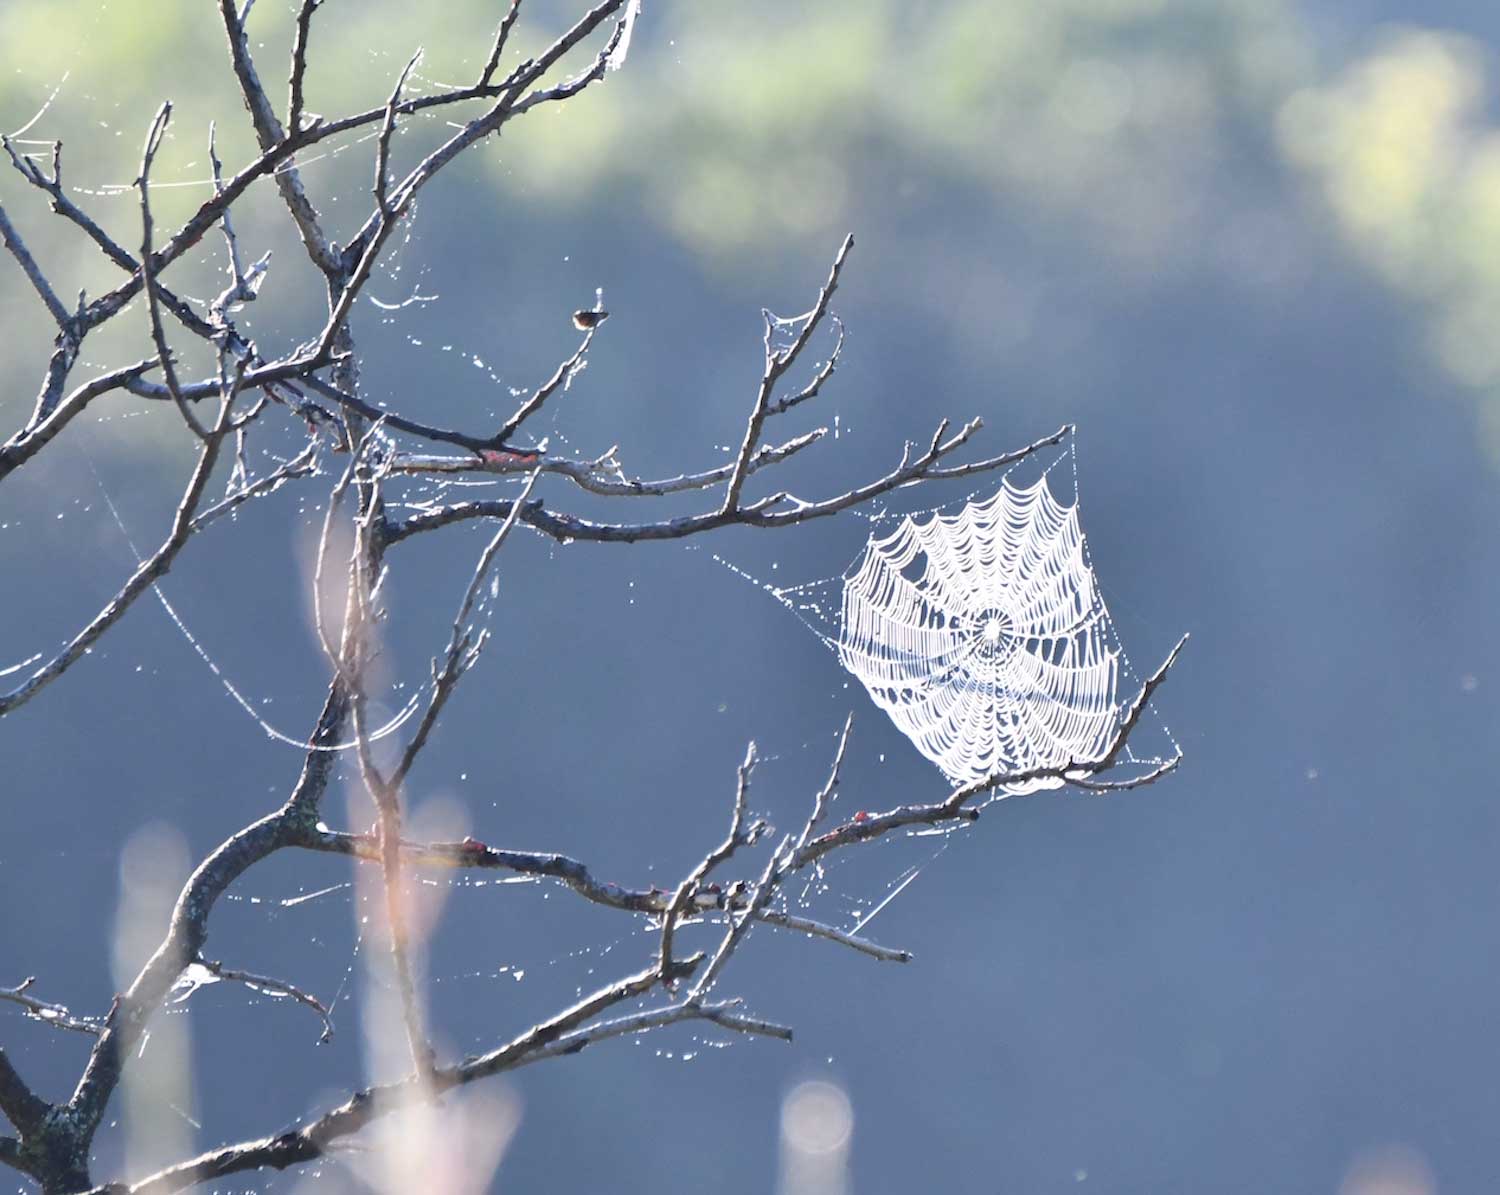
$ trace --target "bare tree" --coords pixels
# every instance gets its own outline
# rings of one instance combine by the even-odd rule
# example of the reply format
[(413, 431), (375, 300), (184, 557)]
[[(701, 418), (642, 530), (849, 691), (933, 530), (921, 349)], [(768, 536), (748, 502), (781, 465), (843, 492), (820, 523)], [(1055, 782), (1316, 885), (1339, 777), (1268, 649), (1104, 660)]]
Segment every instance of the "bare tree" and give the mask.
[[(909, 955), (791, 911), (778, 897), (789, 880), (825, 859), (910, 826), (963, 824), (978, 818), (977, 800), (998, 786), (1050, 778), (1097, 789), (1149, 782), (1176, 762), (1137, 779), (1107, 779), (1177, 651), (1141, 686), (1104, 751), (835, 822), (831, 811), (851, 728), (846, 721), (826, 779), (797, 831), (777, 837), (748, 811), (757, 751), (752, 743), (736, 775), (726, 833), (670, 891), (604, 883), (580, 860), (464, 841), (417, 842), (403, 834), (404, 788), (447, 703), (487, 646), (483, 614), (506, 542), (521, 525), (560, 541), (625, 542), (684, 539), (736, 524), (776, 530), (829, 516), (910, 484), (994, 472), (1061, 440), (1068, 428), (1018, 450), (960, 463), (955, 458), (981, 428), (977, 418), (953, 432), (946, 420), (884, 474), (838, 495), (808, 501), (783, 491), (747, 498), (749, 480), (823, 439), (823, 428), (777, 443), (766, 439), (771, 420), (816, 398), (839, 364), (843, 328), (830, 308), (854, 241), (845, 239), (809, 312), (788, 324), (767, 314), (761, 379), (749, 401), (743, 440), (730, 458), (659, 480), (630, 476), (613, 450), (580, 460), (522, 444), (528, 423), (582, 366), (605, 322), (602, 310), (578, 313), (579, 346), (497, 429), (453, 429), (426, 422), (416, 400), (404, 410), (384, 409), (359, 397), (360, 352), (350, 317), (394, 233), (413, 217), (415, 200), (460, 155), (541, 107), (566, 103), (623, 64), (639, 5), (635, 0), (600, 0), (538, 54), (502, 68), (522, 0), (511, 0), (473, 84), (409, 95), (410, 61), (381, 106), (335, 119), (307, 113), (304, 92), (320, 0), (299, 0), (284, 120), (260, 79), (247, 30), (251, 3), (218, 2), (232, 69), (255, 131), (260, 154), (226, 176), (210, 138), (214, 192), (180, 227), (160, 233), (152, 217), (152, 170), (173, 110), (164, 102), (146, 134), (138, 176), (141, 243), (133, 250), (112, 238), (63, 187), (61, 143), (44, 160), (4, 142), (13, 169), (123, 275), (111, 292), (66, 303), (0, 206), (0, 235), (57, 329), (31, 417), (0, 446), (0, 483), (44, 450), (86, 409), (124, 393), (170, 404), (198, 446), (166, 534), (110, 599), (52, 658), (39, 659), (0, 700), (0, 716), (33, 700), (85, 656), (224, 514), (280, 488), (331, 479), (318, 557), (318, 577), (343, 577), (337, 602), (319, 584), (317, 630), (329, 664), (326, 700), (307, 738), (302, 774), (282, 803), (225, 840), (193, 869), (154, 953), (103, 1014), (85, 1017), (38, 996), (32, 979), (0, 993), (40, 1023), (95, 1038), (87, 1061), (67, 1102), (44, 1101), (0, 1050), (0, 1107), (15, 1133), (0, 1137), (0, 1159), (54, 1193), (90, 1190), (162, 1194), (258, 1167), (293, 1167), (330, 1151), (377, 1118), (485, 1077), (684, 1021), (708, 1022), (728, 1032), (788, 1039), (792, 1032), (724, 993), (726, 969), (746, 936), (760, 923), (792, 928), (886, 961)], [(328, 1019), (323, 1004), (283, 979), (251, 974), (203, 956), (209, 918), (228, 887), (268, 855), (293, 849), (346, 855), (379, 871), (407, 1058), (407, 1078), (354, 1091), (338, 1107), (286, 1131), (224, 1146), (136, 1179), (100, 1185), (89, 1169), (90, 1145), (151, 1021), (184, 977), (200, 972), (292, 996)], [(482, 1053), (456, 1059), (438, 1058), (426, 1025), (406, 902), (414, 869), (494, 870), (548, 879), (589, 901), (655, 924), (658, 945), (638, 966)], [(477, 560), (398, 751), (375, 750), (370, 663), (378, 650), (384, 587), (404, 541), (474, 518), (497, 526)], [(268, 259), (247, 264), (231, 219), (261, 179), (271, 180), (327, 293), (326, 317), (289, 352), (267, 357), (235, 325), (235, 310), (255, 299)], [(299, 156), (352, 129), (374, 133), (369, 213), (347, 244), (333, 241), (298, 172)], [(628, 506), (660, 495), (702, 493), (702, 512), (672, 519), (601, 521), (580, 516), (540, 491), (545, 478)], [(399, 517), (388, 497), (415, 479), (450, 473), (485, 474), (513, 487), (507, 496), (441, 504)], [(216, 228), (224, 237), (228, 284), (203, 312), (171, 287), (172, 268)], [(80, 382), (74, 376), (86, 338), (131, 311), (144, 313), (139, 361)], [(331, 830), (323, 804), (339, 753), (352, 752), (376, 815), (372, 832)], [(410, 116), (437, 109), (453, 112), (456, 131), (403, 174), (392, 167), (393, 136)], [(306, 429), (302, 449), (257, 476), (245, 446), (275, 419)], [(689, 921), (721, 926), (712, 950), (680, 954), (677, 935)], [(212, 376), (185, 377), (173, 339), (212, 353)], [(798, 373), (813, 337), (825, 326), (838, 332), (826, 360)]]

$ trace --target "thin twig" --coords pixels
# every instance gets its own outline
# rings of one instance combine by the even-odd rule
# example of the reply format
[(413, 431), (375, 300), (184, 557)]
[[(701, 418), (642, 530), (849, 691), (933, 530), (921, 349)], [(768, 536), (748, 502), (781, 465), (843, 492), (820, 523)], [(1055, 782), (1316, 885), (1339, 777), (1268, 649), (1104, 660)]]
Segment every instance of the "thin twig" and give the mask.
[(315, 1011), (321, 1019), (323, 1028), (319, 1040), (320, 1044), (330, 1041), (334, 1035), (330, 1009), (314, 996), (285, 981), (251, 972), (227, 967), (216, 961), (200, 958), (196, 962), (218, 979), (242, 984), (252, 989), (278, 997), (289, 998)]
[[(653, 497), (708, 488), (729, 478), (735, 465), (731, 462), (705, 471), (652, 480), (627, 477), (616, 459), (614, 447), (598, 458), (583, 460), (490, 449), (473, 456), (441, 456), (399, 452), (393, 464), (393, 472), (415, 474), (480, 473), (506, 475), (534, 471), (564, 476), (586, 492), (613, 497)], [(782, 444), (760, 448), (748, 466), (747, 473), (779, 463), (826, 436), (828, 428), (817, 428)]]
[[(722, 508), (725, 513), (737, 511), (750, 460), (758, 445), (763, 424), (769, 413), (771, 401), (778, 381), (793, 365), (820, 323), (836, 288), (844, 262), (854, 243), (851, 233), (843, 243), (835, 259), (828, 278), (815, 304), (790, 346), (779, 350), (771, 343), (776, 322), (769, 312), (765, 313), (765, 356), (763, 373)], [(818, 378), (811, 389), (814, 394), (822, 381)], [(830, 358), (829, 373), (834, 358)]]
[(118, 389), (126, 388), (130, 382), (158, 366), (159, 362), (155, 357), (97, 377), (76, 389), (60, 402), (38, 423), (30, 423), (0, 446), (0, 480), (39, 452), (73, 419), (84, 411), (94, 399)]
[(0, 988), (0, 1000), (18, 1005), (26, 1010), (28, 1017), (53, 1027), (96, 1036), (101, 1032), (100, 1023), (92, 1018), (75, 1016), (66, 1006), (41, 1000), (26, 994), (35, 982), (35, 976), (30, 976), (14, 988)]
[(444, 654), (444, 663), (440, 670), (434, 665), (434, 679), (430, 700), (417, 729), (408, 743), (389, 781), (394, 787), (402, 785), (425, 744), (444, 706), (459, 681), (478, 659), (487, 640), (487, 632), (474, 630), (468, 622), (484, 585), (493, 560), (507, 540), (541, 473), (533, 472), (524, 485), (510, 514), (480, 555), (453, 623), (450, 638)]
[(751, 776), (757, 761), (755, 744), (752, 740), (738, 769), (736, 791), (729, 830), (724, 840), (707, 854), (680, 883), (672, 896), (662, 917), (659, 953), (659, 966), (664, 976), (671, 973), (673, 958), (673, 940), (678, 921), (691, 906), (701, 886), (713, 870), (730, 859), (740, 847), (753, 844), (762, 827), (759, 823), (747, 831), (745, 821), (748, 794)]
[(587, 329), (577, 350), (559, 366), (552, 376), (526, 399), (505, 423), (495, 437), (500, 441), (507, 441), (527, 419), (536, 413), (559, 387), (570, 380), (584, 359), (594, 336), (603, 323), (596, 323)]
[[(237, 11), (234, 0), (219, 0), (221, 18), (229, 43), (233, 68), (263, 155), (251, 169), (254, 177), (274, 173), (274, 180), (312, 262), (330, 279), (337, 277), (341, 266), (292, 161), (298, 150), (314, 144), (329, 132), (294, 122), (289, 134), (283, 130), (256, 71), (245, 26), (248, 9)], [(218, 210), (227, 210), (252, 179), (243, 170), (216, 197), (201, 208), (163, 249), (169, 259), (187, 250), (218, 221)], [(297, 40), (305, 59), (306, 32), (298, 22)], [(292, 115), (300, 122), (300, 108)]]
[(207, 441), (209, 433), (193, 412), (182, 393), (170, 349), (167, 344), (160, 313), (160, 302), (152, 270), (152, 236), (153, 226), (149, 196), (149, 174), (171, 115), (172, 104), (168, 100), (159, 108), (146, 138), (138, 180), (143, 234), (140, 269), (147, 307), (151, 337), (155, 345), (167, 388), (184, 422), (200, 441)]
[(67, 328), (71, 322), (72, 317), (55, 292), (6, 214), (4, 207), (0, 204), (0, 238), (16, 260), (60, 328)]
[(519, 14), (522, 0), (511, 0), (509, 7), (500, 24), (493, 42), (490, 54), (480, 75), (477, 86), (483, 88), (489, 85), (498, 67), (512, 28)]
[(195, 532), (247, 502), (273, 493), (288, 481), (318, 472), (319, 441), (313, 437), (297, 456), (285, 462), (269, 473), (243, 486), (193, 519), (191, 529)]
[[(783, 527), (833, 515), (914, 482), (1002, 468), (1062, 439), (1068, 432), (1066, 427), (1024, 449), (941, 472), (935, 466), (968, 441), (983, 424), (976, 418), (946, 440), (938, 439), (934, 446), (913, 458), (909, 450), (899, 465), (883, 476), (835, 497), (811, 502), (785, 495), (772, 495), (778, 502), (767, 501), (651, 523), (605, 523), (546, 509), (534, 501), (521, 512), (521, 521), (558, 540), (627, 543), (685, 538), (730, 525)], [(510, 498), (459, 503), (420, 512), (388, 527), (387, 543), (394, 543), (418, 534), (472, 518), (505, 518), (513, 505)]]
[(116, 594), (83, 629), (76, 633), (65, 647), (11, 692), (0, 695), (0, 716), (7, 714), (31, 699), (80, 659), (96, 641), (118, 621), (142, 593), (168, 572), (177, 556), (193, 534), (193, 523), (229, 425), (233, 395), (222, 403), (217, 424), (205, 435), (194, 470), (179, 502), (167, 537), (150, 558), (142, 562)]
[(302, 0), (296, 20), (289, 84), (288, 126), (294, 133), (301, 128), (305, 105), (304, 84), (312, 18), (321, 4), (321, 0)]
[(814, 920), (771, 910), (766, 910), (758, 914), (758, 919), (773, 926), (831, 940), (882, 961), (909, 962), (913, 957), (911, 951), (886, 947), (855, 934)]

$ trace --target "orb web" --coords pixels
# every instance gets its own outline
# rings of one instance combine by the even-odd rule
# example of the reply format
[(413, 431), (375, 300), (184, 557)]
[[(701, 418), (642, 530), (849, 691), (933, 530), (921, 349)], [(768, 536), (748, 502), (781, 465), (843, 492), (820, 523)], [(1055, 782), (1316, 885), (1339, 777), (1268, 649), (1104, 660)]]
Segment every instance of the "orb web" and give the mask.
[[(1120, 720), (1118, 689), (1121, 656), (1110, 644), (1117, 641), (1088, 560), (1075, 506), (1063, 506), (1053, 497), (1045, 476), (1018, 489), (1007, 479), (989, 500), (968, 503), (954, 516), (904, 517), (890, 535), (871, 538), (859, 564), (845, 579), (837, 650), (840, 661), (924, 756), (938, 766), (954, 786), (1096, 759), (1106, 751)], [(1064, 779), (1052, 777), (999, 786), (1014, 794), (1063, 785)]]

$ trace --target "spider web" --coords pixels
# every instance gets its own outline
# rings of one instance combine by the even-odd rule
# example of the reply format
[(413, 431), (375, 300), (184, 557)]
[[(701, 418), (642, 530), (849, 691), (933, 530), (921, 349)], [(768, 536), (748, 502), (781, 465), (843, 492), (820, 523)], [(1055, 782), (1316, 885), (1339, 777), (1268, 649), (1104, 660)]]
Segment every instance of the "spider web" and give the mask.
[[(865, 516), (874, 525), (864, 549), (841, 575), (788, 586), (771, 585), (721, 557), (714, 559), (771, 595), (812, 629), (905, 737), (958, 788), (994, 775), (1053, 769), (1104, 755), (1123, 717), (1121, 690), (1138, 684), (1095, 575), (1079, 513), (1075, 443), (1069, 445), (1027, 485), (1012, 480), (1014, 466), (988, 496), (976, 491), (958, 503), (906, 513), (880, 512)], [(1067, 780), (1054, 776), (997, 786), (996, 797), (1064, 786)], [(1052, 478), (1065, 461), (1071, 465), (1072, 501), (1059, 501)], [(1167, 756), (1135, 754), (1128, 745), (1121, 753), (1122, 763), (1156, 766)], [(1174, 752), (1177, 745), (1165, 724), (1154, 718)]]
[[(1118, 722), (1119, 657), (1109, 644), (1109, 619), (1084, 553), (1076, 506), (1061, 506), (1043, 478), (1021, 489), (1006, 480), (989, 500), (965, 505), (954, 517), (903, 518), (893, 533), (870, 541), (858, 570), (844, 584), (838, 658), (925, 757), (937, 765), (955, 786), (969, 785), (990, 776), (1056, 767), (1103, 754)], [(1055, 776), (1004, 787), (1013, 794), (1064, 783)]]

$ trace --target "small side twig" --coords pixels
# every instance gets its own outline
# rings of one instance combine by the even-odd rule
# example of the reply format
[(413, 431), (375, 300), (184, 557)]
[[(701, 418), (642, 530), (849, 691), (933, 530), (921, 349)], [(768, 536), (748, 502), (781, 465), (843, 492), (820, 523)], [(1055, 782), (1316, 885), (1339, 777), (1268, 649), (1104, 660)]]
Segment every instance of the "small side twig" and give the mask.
[(727, 861), (743, 846), (752, 845), (764, 828), (763, 822), (746, 829), (745, 820), (750, 779), (757, 760), (755, 744), (751, 741), (737, 773), (737, 783), (730, 828), (724, 840), (707, 854), (679, 884), (662, 915), (659, 966), (664, 976), (671, 974), (673, 940), (678, 921), (691, 906), (701, 886), (714, 869)]
[(323, 1028), (319, 1040), (319, 1045), (331, 1040), (334, 1033), (330, 1009), (316, 997), (283, 980), (225, 966), (220, 962), (199, 957), (197, 964), (218, 979), (241, 984), (253, 990), (282, 998), (289, 998), (315, 1011), (321, 1019)]
[(68, 328), (73, 318), (57, 295), (7, 215), (4, 208), (0, 204), (0, 239), (15, 259), (60, 328)]
[(294, 134), (301, 129), (305, 105), (304, 84), (307, 66), (307, 58), (312, 19), (323, 0), (302, 0), (296, 20), (289, 81), (288, 127)]
[[(762, 377), (721, 509), (727, 513), (737, 509), (751, 458), (759, 444), (762, 427), (770, 412), (771, 401), (778, 381), (793, 365), (822, 321), (838, 283), (841, 270), (854, 241), (851, 234), (846, 237), (836, 256), (828, 278), (813, 308), (790, 345), (783, 349), (776, 348), (772, 342), (777, 322), (769, 312), (765, 313), (765, 357)], [(825, 369), (830, 375), (835, 358), (831, 357)], [(814, 394), (821, 383), (821, 376), (810, 389)]]
[(577, 350), (558, 367), (548, 380), (535, 390), (518, 408), (497, 433), (495, 439), (501, 442), (508, 441), (524, 422), (537, 412), (558, 388), (569, 382), (582, 363), (598, 329), (603, 326), (601, 321), (587, 328)]
[(489, 86), (499, 65), (512, 28), (518, 17), (522, 0), (511, 0), (507, 11), (499, 24), (488, 59), (479, 77), (477, 86), (482, 89)]
[(66, 1006), (41, 1000), (26, 994), (36, 981), (35, 976), (30, 976), (12, 988), (0, 988), (0, 1000), (22, 1007), (29, 1018), (56, 1028), (97, 1036), (101, 1031), (101, 1024), (93, 1018), (75, 1016)]
[(200, 441), (207, 441), (209, 433), (193, 412), (181, 389), (171, 351), (166, 341), (158, 292), (155, 284), (152, 241), (153, 229), (149, 192), (149, 174), (171, 116), (172, 104), (168, 101), (163, 103), (154, 118), (143, 149), (141, 169), (137, 181), (139, 189), (143, 235), (140, 265), (142, 284), (146, 296), (150, 331), (167, 388), (185, 424)]

